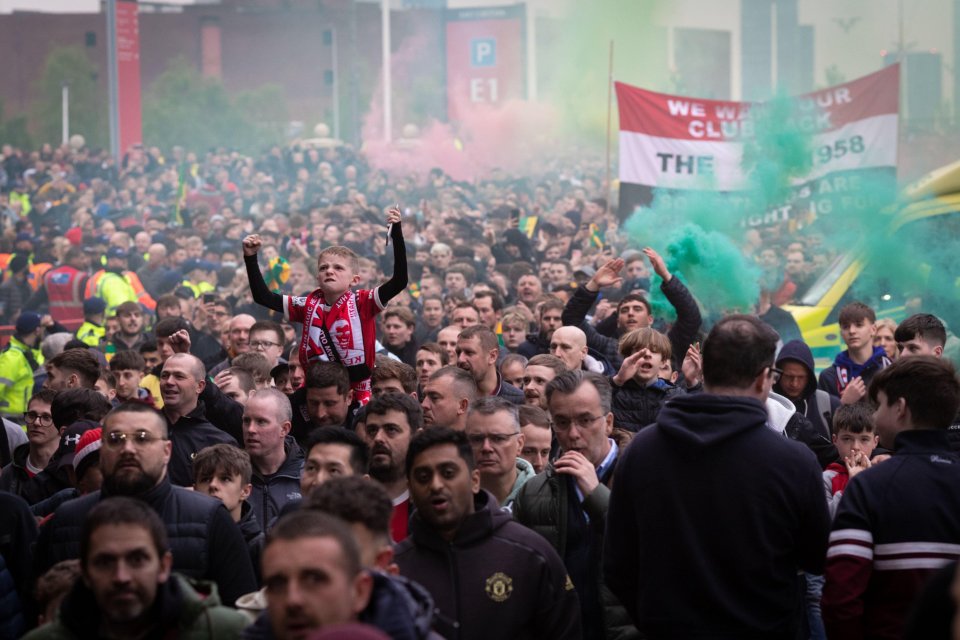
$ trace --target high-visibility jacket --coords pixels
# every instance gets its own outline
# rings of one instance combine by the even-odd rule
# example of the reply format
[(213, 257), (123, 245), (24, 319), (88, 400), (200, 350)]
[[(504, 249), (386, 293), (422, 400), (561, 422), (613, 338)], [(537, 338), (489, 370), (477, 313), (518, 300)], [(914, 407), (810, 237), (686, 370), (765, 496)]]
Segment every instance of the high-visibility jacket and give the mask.
[(33, 291), (37, 291), (43, 282), (45, 274), (52, 268), (51, 263), (43, 262), (43, 263), (30, 264), (27, 280)]
[(13, 190), (9, 195), (9, 200), (11, 204), (15, 201), (19, 201), (21, 203), (20, 218), (26, 218), (32, 209), (31, 200), (29, 194), (25, 193), (19, 193)]
[(125, 276), (136, 294), (138, 302), (144, 307), (152, 311), (156, 310), (156, 302), (145, 288), (136, 272), (132, 271), (126, 271)]
[(84, 322), (83, 307), (85, 285), (89, 276), (84, 272), (68, 265), (63, 265), (47, 272), (44, 279), (48, 300), (50, 316), (56, 321), (71, 329), (80, 325)]
[(28, 401), (33, 392), (34, 380), (33, 376), (35, 371), (44, 361), (41, 350), (30, 348), (15, 336), (11, 336), (9, 345), (0, 355), (0, 414), (20, 416), (26, 410)]
[(105, 337), (105, 327), (93, 323), (86, 320), (80, 327), (76, 333), (76, 337), (85, 344), (91, 347), (100, 347)]
[(216, 289), (211, 283), (204, 281), (200, 281), (199, 283), (195, 284), (186, 279), (182, 281), (181, 286), (185, 287), (191, 290), (195, 298), (201, 297), (204, 293), (208, 293), (216, 291)]
[(103, 269), (93, 274), (88, 281), (86, 289), (86, 297), (99, 297), (105, 301), (107, 305), (106, 312), (107, 316), (115, 315), (116, 308), (127, 301), (137, 302), (137, 294), (125, 276)]

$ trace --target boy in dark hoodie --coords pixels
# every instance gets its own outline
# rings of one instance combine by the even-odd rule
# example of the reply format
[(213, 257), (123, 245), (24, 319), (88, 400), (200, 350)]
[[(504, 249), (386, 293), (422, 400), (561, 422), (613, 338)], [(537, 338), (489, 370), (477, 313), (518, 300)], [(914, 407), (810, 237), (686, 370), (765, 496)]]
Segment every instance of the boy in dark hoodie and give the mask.
[(842, 404), (852, 404), (861, 400), (866, 396), (869, 384), (875, 374), (890, 364), (883, 348), (873, 346), (876, 316), (871, 308), (860, 302), (853, 302), (846, 305), (841, 309), (838, 319), (841, 331), (841, 337), (847, 348), (836, 356), (834, 363), (820, 374), (818, 387), (839, 398)]
[(204, 448), (197, 453), (192, 465), (194, 476), (194, 489), (198, 492), (221, 500), (233, 519), (238, 524), (248, 547), (258, 583), (260, 579), (260, 559), (264, 543), (264, 535), (251, 506), (247, 501), (252, 491), (252, 465), (248, 452), (230, 444), (221, 443)]
[(804, 415), (825, 438), (830, 438), (832, 417), (841, 403), (839, 397), (817, 387), (817, 378), (815, 372), (813, 355), (808, 345), (801, 340), (792, 340), (784, 345), (777, 356), (776, 367), (783, 372), (779, 380), (774, 386), (774, 391), (786, 397), (792, 401), (797, 411)]

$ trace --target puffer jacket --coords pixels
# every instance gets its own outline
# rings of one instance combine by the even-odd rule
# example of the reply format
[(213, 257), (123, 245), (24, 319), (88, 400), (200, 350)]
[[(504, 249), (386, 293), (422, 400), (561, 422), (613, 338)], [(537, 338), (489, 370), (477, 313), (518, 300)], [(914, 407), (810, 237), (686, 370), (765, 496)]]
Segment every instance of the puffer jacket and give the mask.
[[(158, 514), (165, 525), (174, 559), (173, 569), (193, 578), (211, 580), (217, 584), (225, 602), (232, 604), (240, 595), (256, 590), (256, 583), (247, 547), (240, 530), (220, 501), (200, 493), (172, 485), (166, 476), (154, 487), (136, 497), (150, 505)], [(64, 503), (41, 528), (35, 551), (35, 564), (38, 576), (59, 561), (79, 557), (82, 524), (89, 510), (103, 497), (109, 497), (102, 491), (98, 491)]]
[(660, 410), (665, 403), (672, 398), (687, 393), (684, 389), (659, 378), (650, 385), (642, 385), (633, 379), (629, 380), (622, 386), (612, 385), (613, 390), (612, 409), (617, 427), (634, 433), (655, 422)]
[(4, 640), (18, 638), (22, 635), (26, 627), (23, 610), (13, 577), (7, 568), (4, 556), (0, 554), (0, 639)]
[[(543, 471), (525, 484), (513, 505), (514, 519), (544, 537), (562, 558), (566, 557), (568, 549), (568, 513), (570, 482), (556, 472), (551, 462)], [(627, 611), (603, 582), (602, 577), (599, 586), (600, 599), (603, 609), (603, 624), (607, 640), (624, 640), (640, 638), (638, 631), (632, 624)], [(582, 501), (582, 508), (592, 522), (605, 522), (609, 503), (610, 487), (614, 473), (615, 464), (604, 477), (606, 483), (602, 483)], [(619, 451), (618, 456), (623, 454), (624, 447), (618, 443)]]
[[(181, 640), (231, 640), (237, 637), (249, 621), (242, 613), (222, 605), (215, 585), (209, 582), (193, 581), (175, 573), (164, 583), (159, 585), (155, 605), (157, 612), (156, 618), (164, 627), (152, 629), (148, 639), (175, 637)], [(70, 640), (88, 638), (100, 625), (100, 614), (93, 593), (82, 581), (78, 579), (51, 623), (37, 629), (25, 636), (25, 640)]]
[(572, 640), (581, 638), (580, 609), (576, 593), (561, 560), (543, 538), (513, 520), (508, 512), (501, 510), (491, 493), (481, 490), (474, 498), (474, 512), (466, 517), (460, 525), (453, 540), (446, 540), (416, 513), (411, 519), (410, 536), (397, 546), (395, 558), (402, 575), (424, 586), (434, 599), (436, 606), (435, 630), (448, 640), (466, 640), (491, 638)]

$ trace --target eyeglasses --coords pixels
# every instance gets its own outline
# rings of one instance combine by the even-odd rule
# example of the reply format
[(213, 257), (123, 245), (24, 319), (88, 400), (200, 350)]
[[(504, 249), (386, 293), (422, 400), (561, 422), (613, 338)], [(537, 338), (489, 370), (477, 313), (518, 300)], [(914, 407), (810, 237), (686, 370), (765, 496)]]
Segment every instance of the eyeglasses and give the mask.
[(783, 373), (781, 369), (774, 367), (770, 367), (770, 375), (774, 384), (776, 384), (780, 379)]
[(251, 348), (256, 349), (282, 346), (282, 344), (270, 341), (252, 341), (248, 343)]
[(40, 414), (34, 411), (29, 411), (22, 414), (27, 424), (39, 421), (41, 426), (48, 426), (52, 425), (52, 416), (49, 414)]
[(155, 436), (144, 430), (140, 430), (130, 434), (116, 431), (106, 434), (103, 439), (104, 444), (111, 448), (122, 448), (129, 438), (137, 448), (143, 448), (158, 440), (166, 440), (166, 438)]
[(585, 414), (571, 419), (567, 417), (554, 417), (553, 424), (554, 428), (559, 431), (565, 431), (575, 424), (577, 428), (584, 429), (595, 423), (598, 419), (606, 417), (603, 415), (592, 416)]
[(471, 446), (478, 447), (484, 446), (483, 445), (488, 439), (493, 446), (501, 446), (505, 444), (514, 437), (520, 435), (519, 433), (514, 433), (510, 434), (491, 434), (487, 435), (481, 434), (476, 434), (468, 435), (467, 439)]

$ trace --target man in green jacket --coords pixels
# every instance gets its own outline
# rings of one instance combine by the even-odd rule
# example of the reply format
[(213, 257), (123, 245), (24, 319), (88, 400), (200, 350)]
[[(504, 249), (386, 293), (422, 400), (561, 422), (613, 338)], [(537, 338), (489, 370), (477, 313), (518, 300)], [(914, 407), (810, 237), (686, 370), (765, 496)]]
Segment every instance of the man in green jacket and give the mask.
[(41, 316), (33, 312), (23, 312), (17, 318), (14, 333), (7, 348), (0, 355), (0, 414), (21, 419), (33, 390), (34, 382), (34, 372), (42, 365), (44, 361), (39, 345), (44, 329)]
[(600, 563), (610, 491), (609, 487), (621, 448), (613, 438), (612, 390), (608, 378), (599, 374), (575, 369), (559, 375), (546, 385), (547, 403), (552, 417), (554, 431), (562, 451), (558, 459), (548, 465), (545, 470), (523, 485), (513, 505), (514, 519), (547, 538), (562, 558), (579, 596), (584, 640), (626, 640), (640, 637), (623, 607), (603, 583)]
[(89, 513), (83, 528), (81, 544), (81, 577), (64, 600), (53, 621), (24, 636), (29, 640), (52, 640), (95, 637), (108, 638), (131, 638), (228, 639), (237, 638), (248, 621), (244, 615), (220, 604), (216, 586), (211, 583), (191, 581), (171, 571), (172, 559), (165, 528), (158, 515), (145, 503), (125, 496), (103, 499)]

